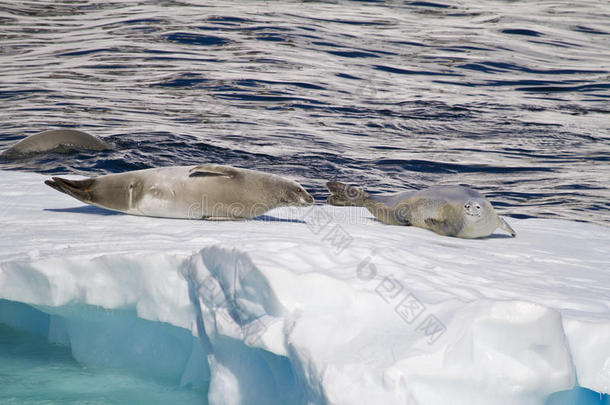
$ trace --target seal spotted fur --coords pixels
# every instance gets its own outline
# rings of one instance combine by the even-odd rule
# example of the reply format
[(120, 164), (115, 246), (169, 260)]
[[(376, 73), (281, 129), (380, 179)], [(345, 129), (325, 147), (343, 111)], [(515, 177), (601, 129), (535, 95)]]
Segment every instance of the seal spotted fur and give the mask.
[(431, 230), (441, 235), (451, 236), (463, 238), (480, 238), (490, 235), (498, 228), (505, 230), (514, 237), (516, 233), (505, 220), (499, 217), (488, 200), (476, 191), (464, 186), (436, 186), (423, 190), (384, 196), (372, 195), (359, 188), (350, 186), (343, 183), (331, 181), (326, 184), (332, 195), (328, 198), (328, 204), (343, 206), (364, 206), (380, 221), (386, 224), (413, 226)]

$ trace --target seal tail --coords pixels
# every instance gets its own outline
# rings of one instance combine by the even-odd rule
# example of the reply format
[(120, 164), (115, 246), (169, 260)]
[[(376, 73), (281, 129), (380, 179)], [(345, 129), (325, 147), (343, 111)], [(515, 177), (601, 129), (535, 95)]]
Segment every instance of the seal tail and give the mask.
[(91, 188), (95, 180), (95, 179), (74, 180), (70, 180), (57, 177), (52, 177), (52, 180), (46, 180), (45, 184), (61, 192), (69, 195), (83, 202), (91, 202)]
[(344, 183), (333, 181), (328, 181), (326, 185), (331, 194), (327, 200), (328, 204), (336, 206), (364, 206), (366, 199), (370, 196), (363, 189), (356, 187), (350, 186)]

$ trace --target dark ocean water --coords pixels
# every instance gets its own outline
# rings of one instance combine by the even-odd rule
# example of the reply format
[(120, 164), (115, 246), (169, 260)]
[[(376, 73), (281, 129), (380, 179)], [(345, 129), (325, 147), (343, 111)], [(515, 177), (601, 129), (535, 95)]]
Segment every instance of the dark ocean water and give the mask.
[(48, 173), (94, 175), (159, 166), (218, 162), (282, 174), (298, 180), (321, 201), (327, 196), (324, 184), (329, 178), (359, 184), (374, 192), (398, 191), (438, 184), (468, 184), (487, 195), (503, 214), (519, 217), (550, 217), (610, 224), (610, 6), (607, 0), (578, 1), (467, 1), (444, 2), (407, 1), (386, 3), (370, 1), (306, 2), (204, 2), (152, 1), (142, 2), (48, 1), (0, 2), (0, 151), (27, 135), (53, 128), (76, 128), (104, 138), (117, 146), (117, 151), (38, 155), (18, 160), (0, 160), (0, 168)]

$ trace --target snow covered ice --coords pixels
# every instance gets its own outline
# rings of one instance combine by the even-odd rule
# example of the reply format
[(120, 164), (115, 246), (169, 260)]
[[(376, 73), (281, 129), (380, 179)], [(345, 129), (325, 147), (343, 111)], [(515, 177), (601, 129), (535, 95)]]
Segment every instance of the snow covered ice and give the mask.
[(386, 226), (376, 223), (365, 209), (323, 206), (273, 210), (260, 219), (238, 222), (214, 222), (135, 217), (88, 206), (43, 185), (44, 175), (4, 171), (0, 173), (0, 224), (0, 323), (42, 334), (51, 341), (69, 346), (76, 360), (86, 364), (122, 367), (206, 390), (209, 404), (537, 404), (606, 403), (608, 395), (555, 394), (578, 385), (601, 394), (610, 394), (610, 229), (599, 225), (547, 219), (508, 220), (519, 236), (512, 239), (498, 231), (488, 239), (467, 240), (445, 237), (418, 228)]

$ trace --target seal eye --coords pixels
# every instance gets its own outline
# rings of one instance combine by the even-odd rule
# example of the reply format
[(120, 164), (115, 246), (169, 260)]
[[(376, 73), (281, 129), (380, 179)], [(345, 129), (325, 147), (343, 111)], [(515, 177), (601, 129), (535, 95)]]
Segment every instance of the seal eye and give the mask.
[(482, 207), (478, 204), (475, 206), (477, 210), (478, 210)]
[(470, 209), (471, 205), (468, 203), (466, 204), (465, 205), (464, 207), (467, 209)]

